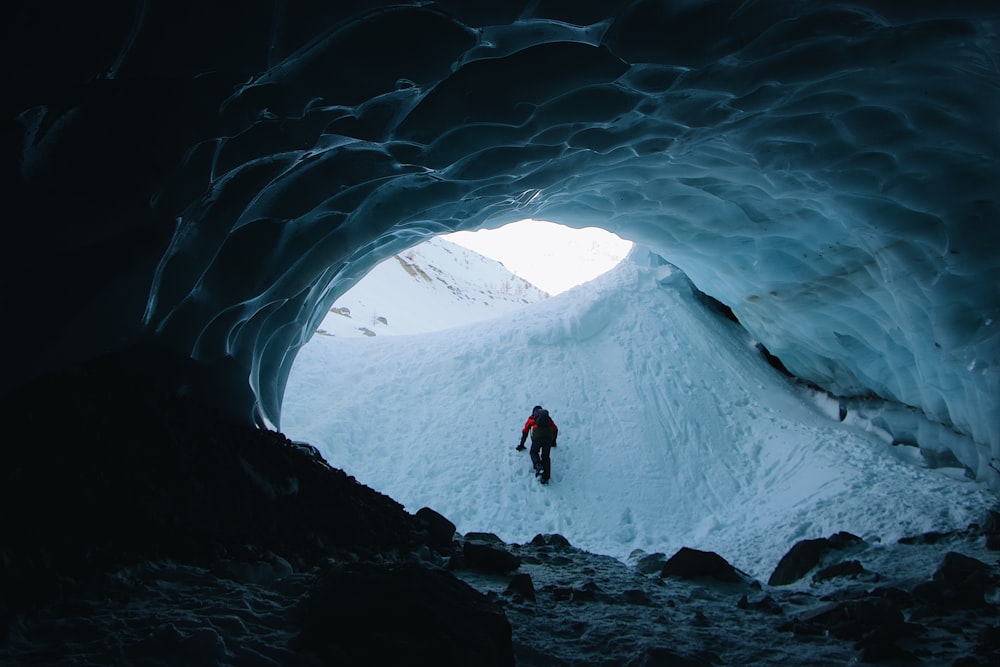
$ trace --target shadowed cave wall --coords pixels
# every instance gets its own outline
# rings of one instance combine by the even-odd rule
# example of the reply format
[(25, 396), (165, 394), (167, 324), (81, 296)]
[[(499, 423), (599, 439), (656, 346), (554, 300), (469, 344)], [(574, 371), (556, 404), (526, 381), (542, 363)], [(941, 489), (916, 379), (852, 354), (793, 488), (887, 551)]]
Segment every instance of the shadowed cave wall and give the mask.
[(284, 383), (296, 353), (332, 302), (380, 260), (439, 233), (538, 217), (573, 226), (599, 226), (648, 247), (685, 271), (698, 288), (722, 302), (791, 372), (839, 396), (887, 400), (970, 442), (954, 453), (979, 477), (997, 486), (1000, 463), (1000, 261), (1000, 140), (995, 113), (1000, 107), (1000, 11), (994, 3), (664, 2), (339, 2), (323, 8), (262, 1), (242, 3), (238, 12), (197, 2), (18, 3), (7, 10), (6, 62), (11, 63), (2, 137), (12, 214), (3, 272), (5, 393), (45, 373), (67, 371), (109, 355), (125, 374), (140, 374), (243, 420), (277, 427)]

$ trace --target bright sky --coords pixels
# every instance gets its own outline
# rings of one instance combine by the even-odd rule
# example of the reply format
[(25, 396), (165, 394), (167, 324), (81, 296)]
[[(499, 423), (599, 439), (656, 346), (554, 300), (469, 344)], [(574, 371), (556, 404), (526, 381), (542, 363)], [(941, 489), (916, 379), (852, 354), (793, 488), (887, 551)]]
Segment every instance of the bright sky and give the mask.
[(600, 228), (574, 229), (551, 222), (527, 219), (493, 230), (481, 230), (474, 232), (458, 232), (444, 236), (445, 239), (503, 263), (510, 271), (552, 295), (558, 294), (607, 272), (621, 261), (632, 247), (632, 243)]

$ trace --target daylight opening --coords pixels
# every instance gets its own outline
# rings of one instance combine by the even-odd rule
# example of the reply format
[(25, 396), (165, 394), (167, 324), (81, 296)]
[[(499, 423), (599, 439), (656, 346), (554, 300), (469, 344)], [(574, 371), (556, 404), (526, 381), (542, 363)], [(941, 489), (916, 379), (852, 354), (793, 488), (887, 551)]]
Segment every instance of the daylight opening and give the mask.
[(443, 330), (505, 315), (590, 281), (612, 269), (627, 255), (633, 244), (599, 228), (576, 229), (551, 222), (527, 219), (492, 230), (453, 233), (431, 239), (383, 261), (334, 303), (317, 330), (317, 335), (344, 337), (406, 335)]
[(510, 271), (551, 295), (555, 295), (594, 279), (617, 265), (627, 255), (633, 244), (604, 229), (592, 227), (576, 229), (548, 221), (526, 219), (492, 230), (481, 230), (474, 232), (457, 232), (441, 237), (449, 241), (501, 262)]

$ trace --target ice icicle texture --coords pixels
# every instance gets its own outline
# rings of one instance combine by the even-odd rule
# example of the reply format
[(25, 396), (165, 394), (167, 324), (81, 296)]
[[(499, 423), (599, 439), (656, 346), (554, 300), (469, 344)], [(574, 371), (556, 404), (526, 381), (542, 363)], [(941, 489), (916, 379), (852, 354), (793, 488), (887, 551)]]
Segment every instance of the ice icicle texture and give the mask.
[(6, 46), (13, 67), (5, 96), (5, 163), (14, 188), (8, 262), (4, 262), (6, 391), (45, 371), (66, 369), (109, 352), (121, 353), (129, 366), (248, 420), (277, 425), (285, 380), (296, 356), (334, 300), (380, 260), (438, 233), (495, 226), (526, 217), (604, 228), (649, 247), (685, 272), (699, 288), (729, 306), (745, 327), (795, 374), (839, 395), (886, 398), (977, 444), (956, 454), (981, 478), (1000, 486), (1000, 325), (998, 71), (1000, 9), (995, 2), (753, 2), (423, 3), (244, 4), (237, 12), (207, 9), (198, 2), (151, 0), (138, 12), (128, 3), (95, 10), (64, 1), (14, 10)]

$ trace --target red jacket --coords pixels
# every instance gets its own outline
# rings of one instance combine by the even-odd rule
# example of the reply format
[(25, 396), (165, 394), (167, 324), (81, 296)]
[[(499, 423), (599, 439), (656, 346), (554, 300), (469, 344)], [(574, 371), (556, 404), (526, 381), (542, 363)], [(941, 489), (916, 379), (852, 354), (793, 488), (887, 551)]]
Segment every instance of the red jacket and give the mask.
[[(534, 416), (530, 416), (522, 429), (522, 435), (521, 442), (522, 446), (528, 434), (535, 426), (535, 420)], [(558, 433), (558, 428), (551, 416), (549, 417), (553, 431), (553, 441), (556, 440)]]

